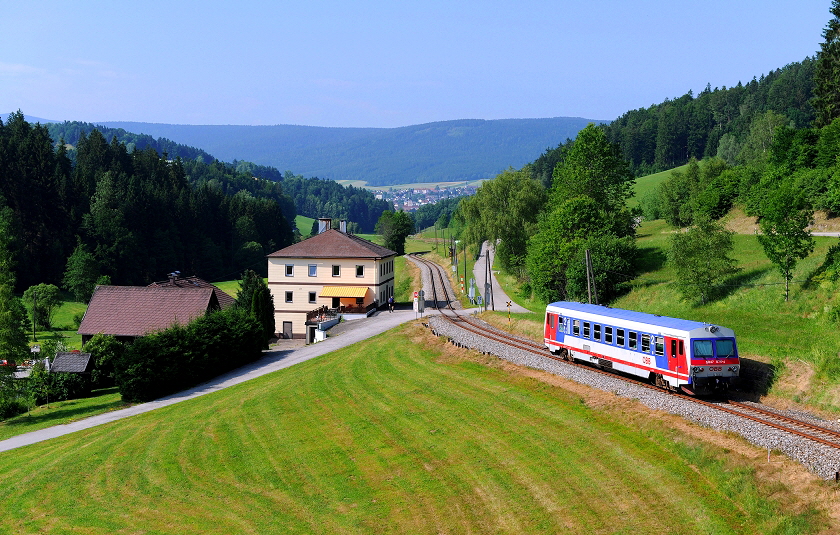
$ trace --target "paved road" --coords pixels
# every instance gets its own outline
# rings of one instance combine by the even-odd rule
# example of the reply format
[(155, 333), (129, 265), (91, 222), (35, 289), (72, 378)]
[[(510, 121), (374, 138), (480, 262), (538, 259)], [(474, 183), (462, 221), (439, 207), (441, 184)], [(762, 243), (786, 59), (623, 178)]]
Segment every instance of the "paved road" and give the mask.
[[(482, 250), (480, 255), (474, 266), (474, 275), (479, 292), (483, 294), (486, 277), (485, 273), (486, 269), (486, 259), (485, 255), (489, 254), (489, 264), (492, 267), (495, 256), (495, 248), (485, 241), (482, 246)], [(507, 309), (506, 302), (511, 301), (512, 305), (510, 311), (516, 313), (527, 313), (531, 311), (517, 304), (503, 291), (491, 269), (491, 280), (494, 302), (495, 300), (495, 310), (499, 311), (503, 311)], [(487, 295), (482, 297), (486, 299)]]
[(386, 311), (377, 313), (372, 317), (339, 324), (344, 327), (336, 331), (337, 335), (328, 337), (325, 341), (293, 350), (270, 350), (265, 352), (265, 356), (257, 362), (241, 367), (204, 384), (151, 402), (135, 405), (131, 407), (98, 415), (71, 423), (59, 425), (20, 435), (0, 441), (0, 452), (28, 445), (143, 413), (211, 393), (325, 354), (371, 337), (393, 328), (400, 324), (415, 319), (415, 314), (411, 308), (390, 313)]

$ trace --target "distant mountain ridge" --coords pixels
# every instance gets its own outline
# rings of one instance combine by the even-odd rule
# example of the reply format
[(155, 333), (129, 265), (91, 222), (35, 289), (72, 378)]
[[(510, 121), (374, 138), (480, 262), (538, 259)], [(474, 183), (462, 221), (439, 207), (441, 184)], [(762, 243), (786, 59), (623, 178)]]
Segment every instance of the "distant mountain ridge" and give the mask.
[(335, 180), (364, 180), (370, 185), (384, 186), (405, 183), (457, 181), (491, 178), (508, 167), (519, 168), (534, 160), (544, 151), (576, 136), (577, 132), (591, 122), (605, 122), (581, 118), (557, 117), (544, 119), (458, 120), (437, 122), (394, 128), (347, 128), (286, 125), (262, 126), (218, 125), (183, 125), (131, 122), (111, 122), (97, 123), (104, 126), (152, 136), (199, 148), (224, 161), (243, 160), (292, 171), (296, 174)]

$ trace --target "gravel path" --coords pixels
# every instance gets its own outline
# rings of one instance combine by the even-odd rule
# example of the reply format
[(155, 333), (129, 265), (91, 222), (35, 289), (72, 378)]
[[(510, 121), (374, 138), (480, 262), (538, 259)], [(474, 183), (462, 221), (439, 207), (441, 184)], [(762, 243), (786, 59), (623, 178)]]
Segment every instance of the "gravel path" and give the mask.
[(506, 302), (510, 300), (511, 304), (510, 311), (514, 313), (529, 313), (529, 310), (515, 303), (502, 289), (498, 282), (492, 269), (495, 253), (495, 248), (486, 241), (482, 245), (482, 249), (479, 258), (475, 263), (473, 272), (479, 292), (483, 294), (486, 275), (485, 275), (487, 255), (489, 255), (489, 261), (491, 268), (491, 282), (493, 297), (495, 304), (495, 310), (502, 311), (506, 309)]
[[(503, 343), (488, 339), (460, 328), (439, 316), (429, 317), (430, 328), (439, 336), (446, 336), (458, 345), (495, 355), (512, 363), (548, 372), (620, 396), (637, 400), (647, 407), (677, 415), (712, 429), (737, 433), (758, 447), (779, 451), (802, 464), (821, 478), (832, 479), (840, 468), (840, 450), (780, 431), (765, 425), (688, 401), (666, 393), (642, 387), (622, 380), (618, 377), (612, 377), (511, 347)], [(829, 424), (820, 420), (820, 425)]]

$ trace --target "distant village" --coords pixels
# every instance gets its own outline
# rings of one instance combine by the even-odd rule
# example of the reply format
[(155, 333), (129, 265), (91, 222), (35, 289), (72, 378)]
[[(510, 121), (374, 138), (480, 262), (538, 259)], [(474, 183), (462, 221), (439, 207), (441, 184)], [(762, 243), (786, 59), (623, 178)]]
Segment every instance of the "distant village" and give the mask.
[(433, 188), (393, 189), (389, 188), (380, 190), (372, 190), (376, 198), (391, 201), (394, 205), (395, 209), (410, 212), (416, 211), (422, 206), (430, 204), (434, 204), (442, 200), (455, 197), (466, 196), (475, 194), (478, 187), (474, 182), (466, 182), (459, 186), (447, 186), (442, 188), (438, 185)]

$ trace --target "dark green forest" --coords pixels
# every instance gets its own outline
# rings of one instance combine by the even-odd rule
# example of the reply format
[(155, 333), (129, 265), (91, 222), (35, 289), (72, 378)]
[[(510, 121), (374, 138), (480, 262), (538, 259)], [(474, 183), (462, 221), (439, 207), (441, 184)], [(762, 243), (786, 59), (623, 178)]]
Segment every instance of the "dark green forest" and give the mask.
[[(276, 168), (247, 161), (234, 159), (229, 163), (223, 163), (202, 150), (173, 142), (165, 138), (157, 138), (144, 134), (135, 134), (120, 128), (110, 128), (82, 122), (64, 122), (45, 125), (55, 142), (62, 140), (71, 145), (75, 145), (80, 137), (90, 135), (93, 130), (99, 130), (106, 139), (116, 139), (125, 145), (128, 151), (151, 148), (170, 159), (181, 158), (189, 181), (194, 184), (207, 182), (222, 189), (226, 193), (232, 195), (244, 189), (256, 196), (276, 200), (289, 220), (293, 220), (295, 213), (314, 218), (327, 217), (346, 220), (357, 223), (362, 232), (373, 232), (376, 222), (384, 210), (394, 210), (390, 202), (376, 199), (372, 193), (362, 188), (346, 187), (332, 181), (315, 178), (305, 178), (290, 171), (282, 173)], [(255, 181), (254, 177), (277, 183), (282, 182), (282, 186)], [(74, 150), (69, 150), (68, 157), (75, 158)]]
[(235, 172), (229, 164), (164, 159), (152, 148), (131, 151), (114, 137), (109, 144), (98, 130), (79, 137), (71, 158), (63, 144), (56, 147), (46, 126), (29, 124), (19, 111), (0, 126), (0, 212), (7, 218), (14, 237), (11, 244), (18, 291), (40, 282), (61, 285), (70, 256), (92, 258), (89, 268), (119, 284), (144, 284), (163, 278), (175, 269), (213, 280), (235, 278), (246, 266), (264, 270), (264, 254), (293, 243), (294, 203), (279, 184), (260, 181)]
[[(720, 156), (730, 165), (742, 164), (752, 156), (743, 152), (753, 122), (770, 111), (784, 118), (784, 123), (793, 128), (802, 128), (810, 125), (816, 116), (812, 103), (816, 60), (809, 57), (798, 63), (791, 64), (743, 84), (739, 82), (733, 87), (713, 88), (709, 85), (696, 96), (690, 91), (681, 97), (644, 108), (629, 111), (610, 123), (602, 125), (608, 141), (617, 145), (637, 177), (686, 164), (691, 158), (699, 159)], [(557, 164), (562, 161), (573, 142), (568, 139), (555, 148), (546, 151), (529, 166), (532, 176), (547, 186), (551, 185), (552, 174)]]
[(208, 164), (216, 159), (203, 150), (178, 143), (165, 138), (156, 138), (147, 134), (138, 134), (127, 131), (121, 128), (112, 128), (79, 121), (66, 121), (62, 123), (48, 123), (44, 124), (53, 140), (57, 142), (61, 140), (74, 147), (81, 137), (90, 135), (94, 129), (98, 130), (106, 140), (115, 138), (126, 146), (128, 152), (150, 148), (154, 149), (158, 154), (172, 159), (177, 158), (184, 160), (198, 160)]

